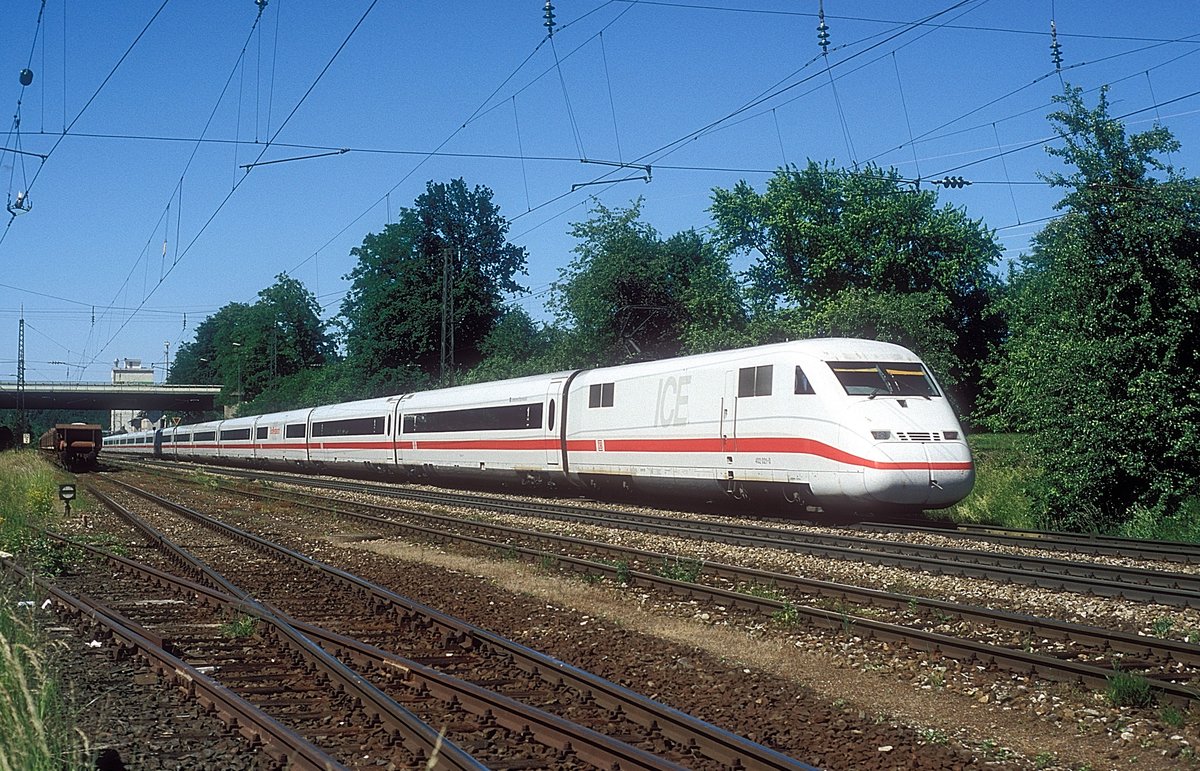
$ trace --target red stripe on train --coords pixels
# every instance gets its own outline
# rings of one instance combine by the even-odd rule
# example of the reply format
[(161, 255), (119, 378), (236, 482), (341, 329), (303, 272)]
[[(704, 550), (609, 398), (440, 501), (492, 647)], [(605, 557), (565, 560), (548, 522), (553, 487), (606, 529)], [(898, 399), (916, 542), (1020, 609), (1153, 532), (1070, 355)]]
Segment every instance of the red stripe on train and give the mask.
[[(880, 470), (972, 470), (973, 462), (878, 461), (861, 457), (816, 440), (780, 437), (753, 437), (733, 440), (722, 440), (718, 438), (569, 440), (567, 446), (568, 452), (609, 453), (691, 453), (732, 454), (736, 453), (799, 454), (825, 458), (839, 463)], [(553, 451), (559, 448), (559, 440), (549, 439), (431, 440), (394, 443), (402, 451), (470, 450), (517, 451)], [(308, 450), (356, 449), (363, 450), (392, 450), (393, 443), (386, 441), (348, 441), (344, 442), (297, 443), (274, 445), (226, 445), (227, 450), (275, 449)], [(216, 449), (215, 445), (193, 444), (192, 449)]]

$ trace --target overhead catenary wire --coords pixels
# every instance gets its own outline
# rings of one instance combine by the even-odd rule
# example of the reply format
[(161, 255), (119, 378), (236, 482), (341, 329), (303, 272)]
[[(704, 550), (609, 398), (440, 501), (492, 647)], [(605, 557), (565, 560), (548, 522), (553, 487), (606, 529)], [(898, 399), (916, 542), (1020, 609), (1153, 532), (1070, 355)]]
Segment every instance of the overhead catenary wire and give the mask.
[[(297, 101), (292, 109), (263, 145), (256, 161), (260, 159), (271, 147), (275, 139), (286, 127), (329, 70), (337, 60), (339, 56), (376, 6), (380, 0), (372, 0), (366, 9), (334, 52), (308, 88)], [(182, 259), (186, 256), (207, 230), (248, 176), (248, 171), (222, 199), (202, 224), (167, 272), (163, 279), (144, 296), (131, 316), (136, 316), (138, 312), (171, 274)], [(108, 339), (99, 349), (89, 364), (93, 364), (129, 323), (127, 319)]]
[[(838, 84), (842, 89), (844, 95), (848, 94), (854, 97), (855, 93), (852, 89), (852, 86), (848, 85), (843, 81)], [(522, 110), (525, 114), (525, 115), (520, 116), (528, 121), (531, 119), (529, 111), (527, 104), (521, 104)], [(699, 168), (701, 163), (702, 164), (707, 160), (717, 160), (717, 156), (712, 154), (711, 158), (706, 158), (702, 155), (699, 156), (700, 162), (695, 168)], [(517, 157), (521, 158), (521, 162), (524, 163), (525, 162), (524, 157), (525, 153), (522, 147), (521, 150), (517, 155)], [(774, 116), (778, 120), (778, 110), (774, 107), (771, 108), (774, 112), (773, 118)], [(754, 166), (755, 164), (753, 159), (749, 159), (750, 161), (746, 166)], [(715, 164), (710, 164), (710, 167), (715, 168), (721, 166), (719, 162)], [(328, 275), (329, 265), (328, 260), (325, 265), (327, 275)], [(526, 141), (530, 141), (531, 134), (527, 133), (526, 138), (525, 136)], [(758, 170), (747, 170), (746, 173), (757, 173)], [(641, 148), (635, 146), (631, 148), (635, 152)], [(906, 76), (910, 75), (907, 67), (906, 66), (905, 74)], [(610, 41), (604, 41), (606, 42), (610, 42), (616, 38), (610, 35)], [(847, 104), (852, 106), (855, 103), (852, 101), (848, 101)], [(1006, 130), (1006, 139), (1010, 138), (1010, 134)], [(923, 159), (927, 153), (923, 153), (919, 156)], [(528, 197), (526, 201), (527, 205), (527, 208), (532, 208), (528, 206), (529, 202)], [(177, 239), (176, 249), (177, 251), (179, 247), (178, 241)], [(534, 115), (532, 119), (537, 119), (538, 115)], [(531, 149), (538, 149), (535, 144)], [(731, 166), (738, 165), (736, 161), (735, 163), (729, 165)], [(1020, 136), (1020, 134), (1013, 134), (1012, 136)], [(30, 102), (28, 106), (32, 107), (32, 102)], [(781, 132), (777, 131), (777, 138)], [(914, 150), (914, 160), (916, 157), (916, 153)], [(189, 231), (191, 227), (191, 223), (189, 221)], [(528, 128), (528, 122), (527, 125), (521, 128)], [(1043, 50), (1041, 55), (1044, 56), (1045, 55)], [(615, 62), (620, 60), (614, 59), (614, 63)], [(997, 144), (999, 144), (999, 140), (997, 138)], [(390, 211), (390, 201), (388, 208)], [(573, 79), (572, 84), (576, 83)], [(937, 111), (933, 112), (936, 116)], [(665, 165), (661, 168), (667, 168)], [(993, 135), (997, 132), (993, 131)], [(1003, 163), (1003, 155), (1001, 159)], [(895, 56), (894, 51), (892, 56)], [(1156, 85), (1162, 85), (1161, 84), (1153, 84)], [(1026, 136), (1030, 136), (1028, 133)], [(990, 136), (989, 139), (993, 139)], [(178, 222), (178, 216), (177, 218), (177, 224)], [(944, 110), (942, 110), (943, 113), (944, 115)], [(162, 297), (161, 293), (159, 296)], [(1044, 36), (1044, 31), (1042, 33)], [(33, 121), (28, 121), (31, 123)], [(302, 254), (298, 256), (303, 256)], [(769, 148), (769, 145), (766, 146)]]
[[(919, 142), (947, 137), (957, 133), (985, 128), (990, 122), (947, 134), (935, 133), (985, 109), (1006, 100), (1059, 73), (1049, 71), (1024, 84), (917, 135), (909, 142)], [(1161, 42), (1089, 61), (1083, 61), (1067, 66), (1068, 70), (1090, 66), (1103, 62), (1147, 51), (1171, 43), (1190, 41), (1200, 42), (1200, 33), (1194, 33), (1185, 37)], [(1053, 103), (1049, 103), (1003, 118), (999, 118), (994, 122), (1000, 122), (1036, 111), (1049, 108)], [(879, 153), (866, 160), (867, 163), (873, 162), (890, 152), (903, 149), (906, 145), (902, 144)], [(1200, 47), (1175, 57), (1159, 65), (1164, 66), (1183, 58), (1200, 52)], [(1137, 75), (1135, 75), (1110, 81), (1110, 85)], [(1097, 87), (1088, 91), (1099, 90)]]
[[(470, 124), (492, 109), (488, 106), (500, 91), (514, 78), (536, 54), (547, 41), (547, 36), (541, 36), (534, 48), (473, 111), (470, 116), (446, 136), (434, 149), (431, 153), (427, 154), (382, 195), (375, 200), (328, 239), (311, 254), (285, 271), (285, 275), (289, 275), (305, 265), (317, 259), (317, 255), (370, 213), (386, 196), (396, 191), (431, 158), (454, 139), (463, 130)], [(617, 1), (609, 0), (572, 21), (558, 27), (559, 33), (582, 20)], [(630, 4), (602, 28), (608, 29), (633, 8)], [(515, 98), (528, 86), (519, 89), (512, 94)], [(535, 78), (535, 81), (553, 69), (549, 68)], [(580, 48), (582, 44), (564, 58), (564, 60)], [(503, 104), (506, 99), (496, 105)]]
[[(256, 15), (230, 71), (202, 129), (198, 138), (188, 140), (193, 146), (164, 207), (163, 214), (155, 227), (155, 232), (169, 210), (171, 200), (178, 195), (182, 208), (182, 191), (185, 180), (225, 97), (244, 59), (255, 30), (261, 21), (261, 13)], [(113, 294), (108, 306), (112, 306), (127, 288), (129, 281), (141, 260), (144, 259), (153, 235), (151, 235), (138, 258), (131, 267), (125, 279)], [(179, 250), (180, 239), (177, 232), (175, 256), (172, 261), (172, 268), (176, 265), (181, 257)], [(87, 342), (84, 347), (84, 352), (88, 350), (94, 330), (90, 330)], [(107, 307), (101, 314), (102, 319), (107, 319)]]
[[(812, 12), (716, 5), (706, 5), (695, 3), (671, 2), (667, 0), (615, 0), (616, 2), (633, 3), (650, 6), (759, 15), (817, 18), (818, 14)], [(1040, 37), (1045, 35), (1044, 30), (1010, 28), (979, 25), (938, 24), (938, 28), (967, 31), (972, 31)], [(1063, 33), (1061, 37), (1083, 39), (1143, 42), (1171, 42), (1170, 39), (1137, 36), (1084, 33)], [(904, 20), (829, 14), (825, 17), (832, 20), (861, 22), (894, 25), (912, 23)]]
[[(161, 4), (110, 70), (85, 103), (46, 153), (46, 157), (36, 171), (26, 187), (26, 193), (34, 185), (49, 159), (68, 135), (71, 129), (85, 113), (112, 78), (120, 67), (163, 11), (171, 0), (164, 0)], [(0, 234), (0, 246), (5, 242), (14, 220), (10, 219), (4, 229)]]

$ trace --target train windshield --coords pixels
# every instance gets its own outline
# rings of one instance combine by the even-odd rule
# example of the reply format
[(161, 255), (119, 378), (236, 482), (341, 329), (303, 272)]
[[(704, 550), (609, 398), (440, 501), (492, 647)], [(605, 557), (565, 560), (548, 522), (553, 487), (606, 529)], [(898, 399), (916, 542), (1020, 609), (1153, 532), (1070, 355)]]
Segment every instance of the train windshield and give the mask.
[(827, 362), (848, 394), (874, 396), (882, 395), (932, 397), (941, 396), (923, 364), (908, 362), (890, 363), (886, 362)]

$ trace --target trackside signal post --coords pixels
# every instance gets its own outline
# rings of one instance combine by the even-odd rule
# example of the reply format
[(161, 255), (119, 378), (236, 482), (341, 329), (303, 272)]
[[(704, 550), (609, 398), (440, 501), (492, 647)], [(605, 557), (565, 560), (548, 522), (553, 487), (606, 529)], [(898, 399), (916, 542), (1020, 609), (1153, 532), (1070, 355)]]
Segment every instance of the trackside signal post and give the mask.
[(59, 484), (59, 497), (64, 503), (65, 513), (68, 517), (70, 515), (71, 501), (75, 499), (76, 495), (76, 486), (73, 484)]

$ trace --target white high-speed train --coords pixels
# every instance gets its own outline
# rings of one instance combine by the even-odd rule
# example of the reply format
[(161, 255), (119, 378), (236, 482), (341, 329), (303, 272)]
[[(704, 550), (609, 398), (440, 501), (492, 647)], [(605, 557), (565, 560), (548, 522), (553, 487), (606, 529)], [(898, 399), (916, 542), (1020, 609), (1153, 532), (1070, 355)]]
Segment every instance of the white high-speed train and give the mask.
[(896, 344), (829, 337), (619, 366), (562, 372), (106, 437), (104, 451), (228, 464), (395, 477), (450, 485), (468, 481), (619, 491), (648, 496), (680, 495), (695, 499), (736, 498), (773, 511), (789, 503), (838, 510), (881, 512), (947, 507), (967, 496), (974, 482), (974, 466), (962, 429), (934, 376), (914, 353)]

